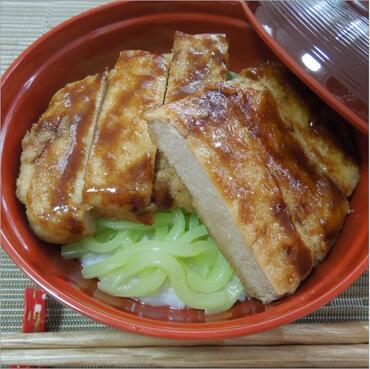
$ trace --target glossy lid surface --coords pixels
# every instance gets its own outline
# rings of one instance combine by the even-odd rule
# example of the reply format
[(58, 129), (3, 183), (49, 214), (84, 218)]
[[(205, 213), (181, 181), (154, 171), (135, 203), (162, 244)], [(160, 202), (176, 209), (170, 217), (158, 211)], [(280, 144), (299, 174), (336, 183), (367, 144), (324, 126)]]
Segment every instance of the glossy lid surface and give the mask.
[(363, 132), (368, 133), (368, 93), (369, 59), (368, 34), (369, 30), (368, 11), (368, 2), (362, 1), (338, 1), (314, 0), (310, 1), (247, 1), (244, 7), (248, 18), (259, 34), (280, 59), (306, 84), (335, 110), (355, 126)]

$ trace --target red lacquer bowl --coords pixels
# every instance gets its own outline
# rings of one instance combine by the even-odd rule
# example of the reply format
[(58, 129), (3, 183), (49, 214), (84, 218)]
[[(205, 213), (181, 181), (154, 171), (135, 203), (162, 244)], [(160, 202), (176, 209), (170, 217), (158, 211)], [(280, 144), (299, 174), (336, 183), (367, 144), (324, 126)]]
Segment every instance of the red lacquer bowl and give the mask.
[(310, 276), (293, 296), (266, 306), (250, 301), (238, 304), (225, 313), (206, 317), (202, 312), (189, 309), (177, 311), (167, 308), (150, 307), (133, 300), (110, 297), (98, 292), (94, 281), (85, 281), (81, 279), (79, 264), (73, 261), (65, 261), (60, 257), (60, 247), (43, 243), (32, 234), (28, 225), (24, 207), (16, 200), (15, 185), (18, 174), (22, 137), (45, 109), (52, 95), (67, 83), (112, 66), (120, 50), (138, 48), (166, 52), (170, 51), (174, 30), (193, 33), (202, 32), (222, 32), (228, 35), (230, 43), (231, 69), (235, 71), (274, 58), (244, 18), (240, 3), (229, 2), (114, 2), (107, 5), (94, 9), (61, 24), (39, 39), (14, 62), (5, 74), (1, 85), (3, 118), (1, 155), (2, 167), (2, 245), (18, 266), (51, 295), (61, 302), (94, 319), (117, 328), (150, 335), (173, 338), (216, 339), (259, 332), (293, 321), (311, 312), (337, 295), (352, 283), (367, 268), (368, 206), (368, 138), (358, 133), (356, 138), (361, 158), (361, 181), (351, 201), (353, 211), (347, 219), (340, 238), (327, 258)]

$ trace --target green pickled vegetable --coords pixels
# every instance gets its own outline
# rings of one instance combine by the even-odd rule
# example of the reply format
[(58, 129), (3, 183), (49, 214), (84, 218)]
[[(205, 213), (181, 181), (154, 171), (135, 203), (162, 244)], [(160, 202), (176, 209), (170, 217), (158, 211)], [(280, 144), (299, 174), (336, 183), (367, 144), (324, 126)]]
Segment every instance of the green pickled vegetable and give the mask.
[(232, 71), (228, 71), (227, 73), (226, 80), (231, 80), (240, 78), (240, 75), (239, 74)]
[(98, 278), (98, 288), (105, 292), (115, 296), (140, 298), (157, 294), (167, 280), (178, 296), (188, 307), (205, 310), (208, 314), (229, 309), (243, 294), (243, 289), (239, 280), (235, 275), (233, 270), (220, 252), (216, 244), (196, 214), (188, 214), (179, 209), (168, 212), (156, 213), (153, 225), (146, 225), (128, 221), (121, 221), (101, 219), (96, 220), (96, 235), (62, 247), (62, 256), (67, 259), (100, 256), (99, 261), (83, 267), (82, 274), (85, 279)]

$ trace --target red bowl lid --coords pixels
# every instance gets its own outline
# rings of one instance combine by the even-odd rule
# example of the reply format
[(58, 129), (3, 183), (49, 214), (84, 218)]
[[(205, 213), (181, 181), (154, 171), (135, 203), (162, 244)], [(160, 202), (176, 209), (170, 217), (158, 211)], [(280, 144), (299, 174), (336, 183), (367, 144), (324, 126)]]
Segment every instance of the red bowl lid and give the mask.
[(369, 62), (368, 35), (369, 30), (368, 9), (368, 3), (364, 1), (339, 1), (315, 0), (310, 2), (290, 1), (248, 1), (242, 5), (248, 19), (262, 39), (287, 66), (294, 73), (310, 88), (343, 117), (364, 133), (368, 134), (368, 66)]

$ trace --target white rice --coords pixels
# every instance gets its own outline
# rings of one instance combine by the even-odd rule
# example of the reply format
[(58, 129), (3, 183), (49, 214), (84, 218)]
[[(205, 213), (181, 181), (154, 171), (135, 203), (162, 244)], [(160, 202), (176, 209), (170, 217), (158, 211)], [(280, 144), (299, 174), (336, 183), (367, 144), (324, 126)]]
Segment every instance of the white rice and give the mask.
[(182, 309), (186, 306), (182, 300), (178, 297), (175, 291), (167, 281), (156, 294), (150, 296), (138, 298), (143, 302), (150, 305), (155, 306), (168, 306), (172, 308), (178, 309)]

